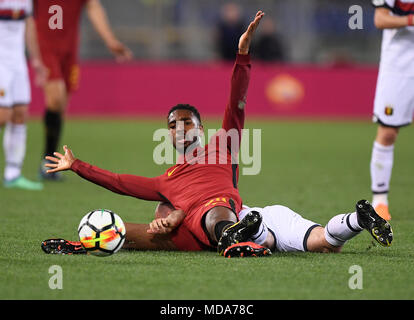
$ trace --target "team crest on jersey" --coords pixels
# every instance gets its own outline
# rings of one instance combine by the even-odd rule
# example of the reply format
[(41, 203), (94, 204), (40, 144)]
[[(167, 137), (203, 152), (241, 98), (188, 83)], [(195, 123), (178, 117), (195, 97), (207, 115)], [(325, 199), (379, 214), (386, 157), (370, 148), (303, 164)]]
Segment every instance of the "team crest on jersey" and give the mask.
[(384, 111), (385, 115), (390, 116), (393, 114), (393, 107), (389, 106), (386, 106)]
[(4, 97), (5, 95), (5, 90), (0, 88), (0, 97)]

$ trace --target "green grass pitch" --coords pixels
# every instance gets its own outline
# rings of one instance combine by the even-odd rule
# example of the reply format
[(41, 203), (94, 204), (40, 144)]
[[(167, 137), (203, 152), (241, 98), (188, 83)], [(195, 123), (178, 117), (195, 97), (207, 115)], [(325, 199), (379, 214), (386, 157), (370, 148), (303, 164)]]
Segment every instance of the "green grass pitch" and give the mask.
[[(81, 179), (72, 172), (65, 173), (66, 181), (61, 183), (47, 183), (42, 192), (32, 192), (0, 189), (1, 220), (0, 247), (0, 299), (188, 299), (262, 300), (273, 299), (414, 299), (414, 180), (414, 131), (410, 128), (402, 129), (395, 150), (395, 158), (390, 197), (394, 240), (390, 249), (372, 245), (372, 239), (366, 231), (348, 243), (340, 254), (293, 253), (275, 254), (267, 258), (225, 259), (212, 252), (121, 252), (109, 257), (45, 255), (40, 248), (41, 241), (52, 236), (77, 240), (77, 226), (83, 215), (92, 209), (108, 208), (120, 215), (127, 222), (148, 223), (152, 220), (155, 204), (115, 194)], [(355, 201), (364, 198), (371, 199), (370, 191), (369, 162), (376, 126), (368, 121), (335, 121), (272, 122), (247, 119), (246, 128), (262, 128), (262, 165), (260, 175), (239, 177), (239, 191), (246, 204), (260, 206), (275, 204), (286, 205), (307, 218), (324, 225), (333, 215), (354, 211)], [(152, 153), (157, 143), (152, 141), (153, 130), (164, 127), (164, 121), (122, 120), (72, 120), (66, 122), (62, 143), (68, 144), (80, 159), (115, 172), (155, 176), (162, 173), (167, 167), (154, 165)], [(29, 122), (27, 153), (23, 173), (35, 180), (40, 160), (43, 133), (40, 121), (33, 120)], [(48, 271), (52, 265), (61, 265), (63, 273), (63, 289), (51, 290), (48, 285), (51, 275)], [(361, 266), (363, 273), (363, 289), (350, 289), (348, 282), (352, 275), (349, 270), (352, 265)], [(218, 128), (220, 121), (206, 121), (205, 128)], [(5, 166), (3, 154), (0, 150), (1, 169)]]

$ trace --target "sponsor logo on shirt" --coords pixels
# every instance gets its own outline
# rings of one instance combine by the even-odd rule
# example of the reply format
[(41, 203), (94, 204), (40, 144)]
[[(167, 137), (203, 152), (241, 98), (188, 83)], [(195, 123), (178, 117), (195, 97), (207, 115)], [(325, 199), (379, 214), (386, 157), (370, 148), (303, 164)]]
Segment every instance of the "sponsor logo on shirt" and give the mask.
[(170, 177), (178, 167), (177, 167), (173, 169), (167, 173), (168, 175), (168, 177)]

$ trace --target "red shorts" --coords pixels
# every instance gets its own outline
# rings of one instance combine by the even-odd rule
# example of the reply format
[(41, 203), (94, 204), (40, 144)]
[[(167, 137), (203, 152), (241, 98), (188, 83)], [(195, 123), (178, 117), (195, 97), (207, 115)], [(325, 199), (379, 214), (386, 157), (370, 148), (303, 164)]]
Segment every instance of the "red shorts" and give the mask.
[(80, 68), (77, 62), (77, 50), (69, 50), (60, 52), (41, 46), (41, 53), (43, 62), (48, 69), (48, 80), (55, 80), (62, 79), (65, 83), (67, 92), (72, 92), (78, 88)]
[(241, 211), (242, 206), (241, 201), (233, 200), (234, 204), (233, 205), (229, 202), (228, 197), (217, 197), (209, 200), (202, 206), (193, 211), (186, 216), (182, 224), (185, 228), (176, 228), (177, 232), (175, 232), (172, 239), (179, 250), (186, 251), (202, 250), (213, 249), (202, 223), (203, 217), (208, 211), (215, 207), (221, 206), (226, 207), (237, 213)]
[(207, 250), (210, 248), (209, 247), (205, 245), (196, 238), (189, 230), (185, 224), (181, 224), (172, 232), (171, 237), (171, 239), (179, 251), (202, 251)]

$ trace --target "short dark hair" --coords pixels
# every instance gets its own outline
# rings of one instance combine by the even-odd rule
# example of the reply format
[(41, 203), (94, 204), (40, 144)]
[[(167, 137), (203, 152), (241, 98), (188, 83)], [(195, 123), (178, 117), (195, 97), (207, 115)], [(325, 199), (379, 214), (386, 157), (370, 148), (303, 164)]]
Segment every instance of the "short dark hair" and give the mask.
[(188, 110), (192, 112), (194, 114), (201, 124), (201, 117), (199, 111), (193, 106), (189, 104), (177, 104), (169, 110), (167, 117), (167, 120), (170, 115), (170, 114), (176, 110)]

